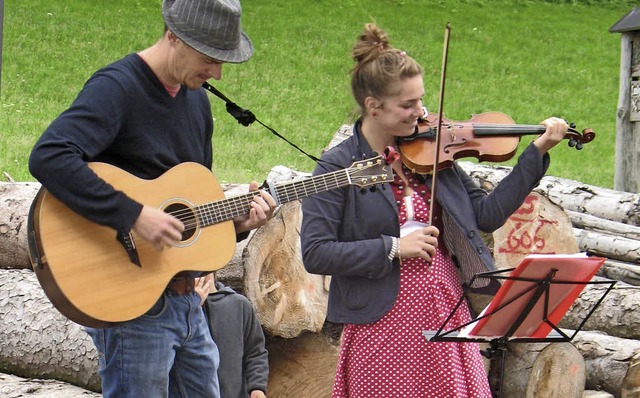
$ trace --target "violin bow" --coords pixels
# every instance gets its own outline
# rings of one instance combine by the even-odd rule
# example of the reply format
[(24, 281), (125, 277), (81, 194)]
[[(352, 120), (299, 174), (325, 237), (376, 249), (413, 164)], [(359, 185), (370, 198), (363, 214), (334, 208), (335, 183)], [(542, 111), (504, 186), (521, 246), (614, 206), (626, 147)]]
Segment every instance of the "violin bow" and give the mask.
[(445, 27), (445, 33), (443, 51), (443, 56), (441, 76), (439, 98), (439, 103), (437, 125), (435, 143), (435, 151), (433, 171), (432, 177), (431, 196), (429, 220), (429, 225), (433, 225), (433, 221), (436, 198), (437, 177), (440, 149), (440, 138), (443, 116), (443, 108), (445, 84), (447, 61), (450, 31), (451, 29), (448, 21)]

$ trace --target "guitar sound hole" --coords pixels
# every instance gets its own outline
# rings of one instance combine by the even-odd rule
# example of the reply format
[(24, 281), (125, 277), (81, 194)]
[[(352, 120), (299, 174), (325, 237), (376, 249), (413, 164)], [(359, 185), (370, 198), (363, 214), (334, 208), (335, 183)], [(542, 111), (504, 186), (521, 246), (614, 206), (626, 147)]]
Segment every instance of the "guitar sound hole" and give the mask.
[(198, 226), (197, 223), (197, 219), (193, 210), (189, 207), (183, 204), (178, 203), (174, 203), (166, 207), (164, 211), (173, 215), (177, 218), (184, 224), (185, 228), (182, 234), (182, 241), (185, 241), (191, 238), (196, 232)]

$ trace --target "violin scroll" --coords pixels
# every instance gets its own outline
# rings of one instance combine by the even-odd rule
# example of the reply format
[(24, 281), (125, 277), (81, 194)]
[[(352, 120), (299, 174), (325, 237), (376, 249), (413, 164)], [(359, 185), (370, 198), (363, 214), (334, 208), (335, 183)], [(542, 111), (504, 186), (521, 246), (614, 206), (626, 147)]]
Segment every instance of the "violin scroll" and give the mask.
[(584, 144), (591, 142), (595, 139), (595, 134), (594, 130), (590, 128), (586, 128), (581, 131), (583, 132), (577, 132), (575, 123), (571, 123), (569, 126), (569, 129), (566, 135), (569, 147), (574, 147), (578, 150), (582, 149)]

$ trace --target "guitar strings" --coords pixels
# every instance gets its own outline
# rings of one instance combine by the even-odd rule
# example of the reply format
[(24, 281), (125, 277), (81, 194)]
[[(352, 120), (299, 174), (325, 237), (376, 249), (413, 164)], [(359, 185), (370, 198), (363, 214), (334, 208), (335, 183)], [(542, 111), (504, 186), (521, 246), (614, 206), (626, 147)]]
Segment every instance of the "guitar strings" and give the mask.
[[(187, 206), (167, 213), (175, 217), (183, 223), (185, 227), (185, 231), (190, 231), (202, 227), (233, 219), (238, 216), (244, 215), (248, 213), (250, 209), (250, 203), (254, 197), (260, 194), (259, 191), (254, 191), (247, 194), (207, 203), (193, 207)], [(345, 185), (350, 182), (348, 174), (341, 177), (338, 175), (346, 170), (339, 170), (341, 171), (324, 174), (295, 182), (303, 188), (298, 190), (290, 183), (274, 187), (279, 197), (286, 199), (286, 201), (296, 200), (302, 197), (309, 196), (309, 192), (316, 193), (330, 189), (326, 180), (331, 179), (335, 181), (336, 187)], [(318, 189), (317, 180), (323, 180), (323, 189)]]

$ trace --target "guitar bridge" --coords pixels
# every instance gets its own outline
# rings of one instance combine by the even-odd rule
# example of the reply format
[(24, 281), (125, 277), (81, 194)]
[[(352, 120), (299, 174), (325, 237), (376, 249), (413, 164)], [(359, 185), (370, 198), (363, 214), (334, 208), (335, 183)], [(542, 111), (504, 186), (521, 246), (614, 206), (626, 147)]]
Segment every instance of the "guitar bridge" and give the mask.
[(135, 243), (131, 234), (131, 233), (118, 232), (116, 236), (116, 240), (121, 243), (128, 255), (130, 262), (139, 267), (142, 267), (140, 262)]

